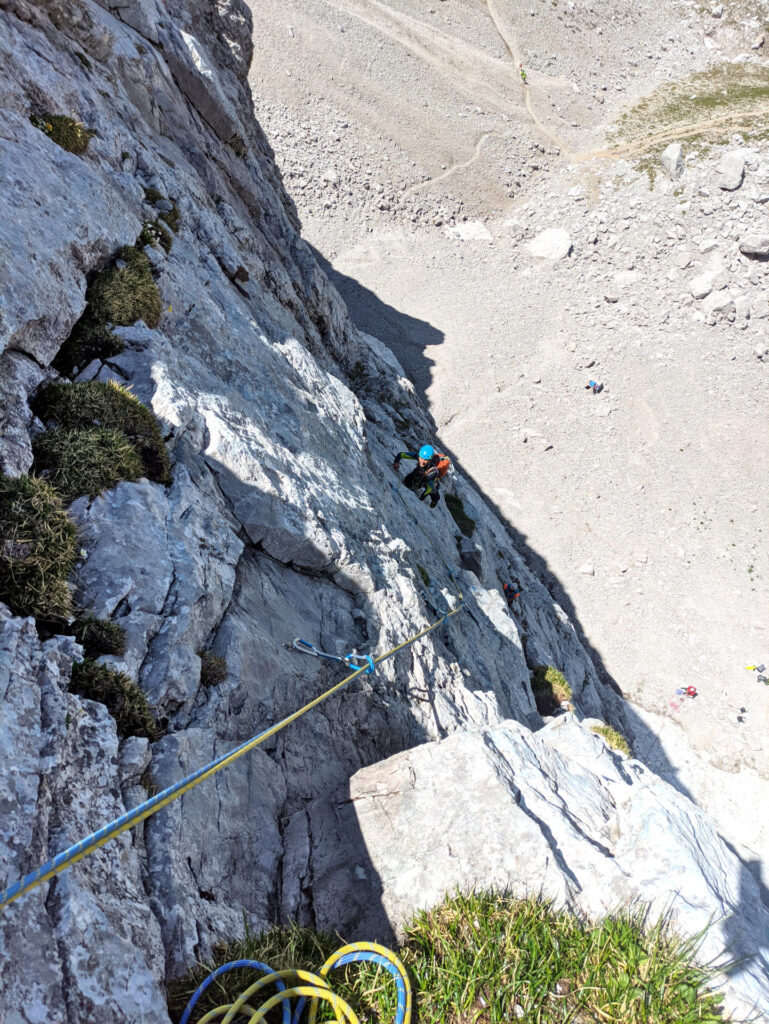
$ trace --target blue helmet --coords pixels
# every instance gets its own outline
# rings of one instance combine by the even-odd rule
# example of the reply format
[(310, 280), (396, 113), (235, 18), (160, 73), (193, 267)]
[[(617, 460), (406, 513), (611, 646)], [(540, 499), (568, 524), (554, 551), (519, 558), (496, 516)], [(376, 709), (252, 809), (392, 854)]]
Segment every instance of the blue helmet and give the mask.
[(432, 459), (435, 453), (434, 448), (430, 445), (425, 445), (420, 448), (418, 455), (420, 459), (428, 460)]

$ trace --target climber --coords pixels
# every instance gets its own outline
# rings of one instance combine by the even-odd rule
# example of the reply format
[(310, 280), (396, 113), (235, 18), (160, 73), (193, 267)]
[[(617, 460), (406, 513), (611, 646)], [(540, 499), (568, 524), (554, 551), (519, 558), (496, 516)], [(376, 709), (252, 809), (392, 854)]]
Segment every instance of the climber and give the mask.
[(421, 502), (430, 495), (430, 507), (434, 509), (440, 499), (439, 482), (446, 474), (451, 464), (450, 460), (446, 455), (436, 452), (433, 446), (426, 444), (421, 447), (418, 452), (401, 452), (396, 455), (393, 464), (394, 471), (398, 473), (401, 459), (416, 460), (417, 466), (403, 479), (406, 486), (415, 491), (423, 487), (423, 491), (419, 498)]
[(520, 589), (517, 583), (514, 580), (512, 583), (503, 583), (503, 591), (509, 608), (512, 608), (516, 599), (520, 596)]

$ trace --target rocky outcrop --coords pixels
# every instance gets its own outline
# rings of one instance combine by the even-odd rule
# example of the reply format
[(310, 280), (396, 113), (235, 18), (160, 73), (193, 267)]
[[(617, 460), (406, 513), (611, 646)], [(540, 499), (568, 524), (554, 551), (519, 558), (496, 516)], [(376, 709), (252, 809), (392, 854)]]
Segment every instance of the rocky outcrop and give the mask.
[[(0, 827), (0, 885), (12, 880), (143, 799), (149, 784), (160, 789), (292, 711), (339, 677), (336, 668), (283, 646), (298, 635), (334, 653), (383, 652), (432, 622), (456, 601), (449, 565), (465, 591), (466, 610), (236, 765), (17, 903), (0, 918), (0, 1002), (24, 1008), (25, 1020), (116, 1022), (164, 1018), (162, 983), (225, 940), (285, 915), (344, 925), (346, 911), (319, 879), (317, 857), (334, 861), (341, 851), (320, 842), (316, 820), (327, 794), (341, 791), (356, 772), (415, 747), (414, 758), (442, 758), (447, 735), (468, 753), (467, 802), (485, 803), (490, 768), (477, 749), (479, 736), (515, 735), (493, 762), (508, 778), (538, 757), (554, 760), (553, 744), (530, 733), (543, 725), (530, 688), (530, 669), (552, 663), (565, 673), (581, 713), (621, 720), (621, 701), (602, 685), (568, 618), (530, 570), (507, 530), (458, 471), (450, 483), (475, 527), (471, 545), (464, 542), (444, 502), (431, 514), (391, 474), (392, 451), (433, 436), (434, 429), (396, 360), (374, 339), (359, 335), (298, 231), (296, 216), (254, 116), (245, 79), (251, 54), (249, 15), (239, 0), (187, 4), (1, 0), (4, 127), (0, 147), (0, 245), (16, 255), (0, 269), (0, 335), (5, 403), (1, 421), (4, 470), (17, 474), (29, 468), (34, 421), (26, 403), (84, 309), (87, 280), (155, 214), (145, 190), (159, 193), (180, 212), (171, 250), (147, 249), (164, 306), (160, 325), (117, 328), (124, 351), (81, 369), (80, 377), (125, 383), (159, 416), (173, 461), (171, 486), (140, 480), (73, 503), (82, 554), (73, 580), (79, 604), (125, 627), (127, 653), (107, 659), (144, 688), (167, 735), (155, 743), (119, 736), (105, 707), (68, 693), (69, 666), (82, 653), (70, 638), (39, 642), (32, 622), (3, 613), (1, 744), (4, 810)], [(28, 120), (42, 113), (74, 113), (95, 133), (85, 154), (67, 153)], [(575, 832), (568, 858), (556, 859), (564, 896), (577, 890), (570, 878), (602, 867), (593, 835)], [(625, 811), (607, 795), (573, 785), (568, 794), (574, 821), (592, 801), (620, 824)], [(200, 683), (201, 647), (227, 658), (227, 677), (215, 688)], [(496, 813), (512, 836), (523, 823), (501, 791)], [(514, 577), (523, 591), (513, 615), (499, 585)], [(550, 863), (556, 854), (542, 832), (530, 849)], [(566, 784), (568, 754), (560, 754), (552, 785)], [(437, 804), (434, 842), (446, 842)]]
[(360, 771), (331, 798), (314, 801), (301, 816), (308, 837), (303, 875), (311, 881), (318, 924), (337, 927), (341, 904), (346, 935), (400, 934), (415, 910), (434, 907), (447, 892), (489, 886), (522, 894), (535, 891), (559, 904), (577, 907), (593, 919), (640, 899), (658, 916), (670, 912), (671, 923), (683, 935), (705, 934), (700, 954), (707, 959), (744, 958), (732, 975), (744, 999), (741, 1011), (769, 1011), (766, 993), (766, 953), (761, 936), (767, 935), (769, 916), (761, 902), (758, 884), (720, 839), (710, 818), (638, 762), (616, 754), (569, 714), (533, 733), (514, 722), (458, 733), (437, 744), (426, 744)]

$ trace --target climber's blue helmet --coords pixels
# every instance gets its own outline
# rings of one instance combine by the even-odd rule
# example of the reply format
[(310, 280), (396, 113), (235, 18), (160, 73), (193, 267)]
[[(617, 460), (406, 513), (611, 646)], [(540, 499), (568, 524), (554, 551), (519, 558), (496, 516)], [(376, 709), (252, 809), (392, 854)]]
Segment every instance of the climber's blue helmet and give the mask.
[(418, 455), (420, 459), (428, 460), (432, 459), (435, 453), (434, 448), (430, 445), (425, 445), (420, 448)]

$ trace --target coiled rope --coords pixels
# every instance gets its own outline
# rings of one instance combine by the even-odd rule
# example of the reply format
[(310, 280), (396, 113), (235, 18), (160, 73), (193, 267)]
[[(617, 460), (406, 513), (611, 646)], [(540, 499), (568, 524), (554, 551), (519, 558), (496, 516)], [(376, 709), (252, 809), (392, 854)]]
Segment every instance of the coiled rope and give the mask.
[(0, 891), (0, 911), (20, 897), (44, 883), (126, 831), (134, 827), (215, 774), (236, 761), (339, 691), (359, 675), (371, 673), (375, 666), (385, 661), (442, 625), (465, 606), (464, 599), (453, 572), (428, 536), (424, 534), (446, 566), (460, 599), (456, 607), (444, 613), (442, 617), (378, 657), (353, 655), (338, 659), (349, 666), (352, 659), (363, 660), (363, 664), (323, 693), (275, 724), (177, 782), (63, 851), (32, 872)]
[[(393, 976), (397, 992), (397, 1001), (394, 1024), (410, 1024), (412, 1005), (411, 986), (404, 966), (393, 952), (376, 943), (360, 942), (343, 946), (328, 958), (317, 975), (301, 970), (287, 970), (275, 971), (259, 961), (239, 960), (222, 965), (211, 973), (194, 992), (185, 1009), (179, 1024), (189, 1024), (195, 1006), (206, 989), (223, 973), (240, 968), (251, 968), (264, 975), (246, 988), (234, 1002), (216, 1007), (199, 1019), (198, 1024), (208, 1024), (222, 1017), (221, 1024), (229, 1024), (241, 1015), (253, 1024), (263, 1021), (270, 1010), (281, 1004), (283, 1024), (299, 1024), (309, 998), (308, 1024), (314, 1024), (321, 1000), (330, 1003), (336, 1014), (337, 1021), (347, 1021), (351, 1024), (359, 1024), (357, 1016), (347, 1002), (333, 992), (327, 980), (330, 971), (353, 963), (368, 962), (381, 966)], [(248, 1001), (271, 982), (280, 990), (255, 1008)], [(298, 998), (293, 1014), (291, 1014), (291, 1001)]]

